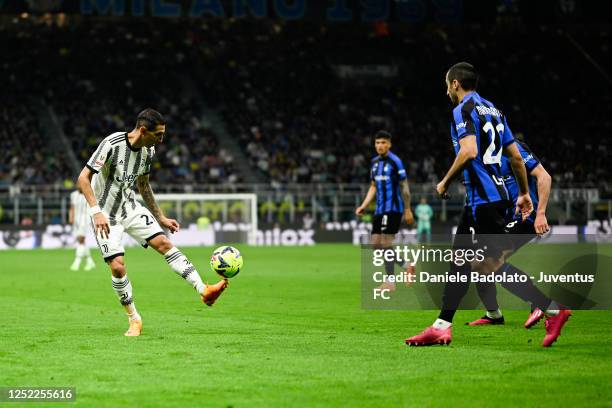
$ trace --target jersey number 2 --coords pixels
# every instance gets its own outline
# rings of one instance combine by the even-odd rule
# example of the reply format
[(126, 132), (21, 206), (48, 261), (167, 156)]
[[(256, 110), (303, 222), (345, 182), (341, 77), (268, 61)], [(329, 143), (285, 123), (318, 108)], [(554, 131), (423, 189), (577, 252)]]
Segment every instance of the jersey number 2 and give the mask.
[(152, 225), (153, 223), (153, 221), (149, 219), (149, 216), (144, 214), (140, 216), (142, 217), (140, 218), (144, 218), (145, 220), (145, 225)]
[[(490, 144), (486, 150), (483, 156), (483, 160), (484, 164), (501, 164), (501, 156), (502, 152), (501, 143), (501, 139), (505, 128), (503, 124), (499, 123), (495, 128), (491, 122), (486, 122), (483, 127), (483, 129), (490, 137)], [(496, 138), (499, 142), (499, 149), (496, 153)]]

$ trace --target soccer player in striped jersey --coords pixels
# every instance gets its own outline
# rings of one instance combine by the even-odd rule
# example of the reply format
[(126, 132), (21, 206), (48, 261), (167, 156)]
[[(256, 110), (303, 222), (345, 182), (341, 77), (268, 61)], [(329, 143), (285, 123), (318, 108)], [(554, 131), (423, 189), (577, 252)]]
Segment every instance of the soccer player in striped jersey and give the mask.
[[(370, 187), (363, 202), (355, 211), (356, 215), (361, 216), (372, 201), (376, 198), (376, 207), (373, 219), (372, 236), (372, 245), (376, 248), (390, 248), (398, 231), (403, 217), (408, 225), (412, 224), (414, 220), (410, 204), (410, 192), (406, 172), (402, 160), (391, 151), (391, 134), (385, 131), (378, 131), (375, 136), (375, 147), (377, 154), (372, 160), (370, 171)], [(387, 275), (394, 275), (394, 262), (386, 262), (385, 269)], [(395, 290), (395, 282), (387, 281), (382, 284), (380, 289)], [(408, 263), (401, 265), (408, 273), (412, 273), (412, 266)]]
[[(180, 227), (178, 221), (166, 217), (156, 203), (149, 181), (152, 158), (155, 152), (155, 146), (164, 140), (166, 126), (162, 114), (152, 109), (146, 109), (138, 114), (135, 128), (130, 132), (115, 132), (104, 139), (93, 154), (80, 174), (78, 184), (83, 192), (87, 201), (96, 239), (105, 261), (109, 266), (112, 276), (112, 285), (129, 318), (129, 328), (125, 336), (140, 336), (142, 329), (142, 319), (134, 303), (132, 285), (127, 277), (122, 242), (123, 233), (127, 233), (144, 247), (150, 246), (164, 257), (170, 268), (194, 287), (205, 304), (211, 306), (226, 288), (228, 280), (220, 280), (216, 285), (208, 285), (204, 283), (193, 264), (171, 242), (162, 229), (162, 226), (172, 233), (177, 232)], [(135, 183), (147, 207), (146, 208), (136, 201), (132, 187)]]
[[(530, 149), (524, 141), (517, 140), (517, 146), (525, 164), (528, 175), (528, 180), (530, 195), (536, 211), (532, 212), (524, 222), (512, 212), (508, 212), (506, 229), (512, 235), (508, 241), (511, 252), (506, 257), (515, 252), (538, 235), (546, 234), (550, 229), (546, 217), (546, 210), (551, 187), (551, 177), (535, 154)], [(526, 284), (520, 285), (505, 282), (501, 285), (524, 300), (532, 302), (534, 309), (525, 323), (525, 328), (530, 328), (545, 316), (543, 310), (550, 309), (550, 305), (554, 302), (539, 290), (528, 276)], [(486, 315), (468, 324), (472, 326), (504, 324), (504, 319), (496, 298), (496, 285), (492, 283), (478, 282), (476, 286), (480, 297), (487, 310)], [(518, 195), (518, 186), (505, 156), (502, 160), (502, 173), (511, 198), (514, 202)], [(527, 275), (511, 263), (504, 263), (497, 273), (505, 272), (509, 274)]]
[[(440, 314), (433, 324), (418, 335), (406, 339), (406, 344), (414, 346), (451, 343), (451, 328), (454, 315), (469, 287), (469, 276), (472, 269), (480, 273), (495, 273), (504, 262), (504, 252), (507, 248), (506, 240), (498, 238), (506, 233), (506, 215), (515, 204), (517, 213), (521, 213), (521, 221), (525, 220), (534, 209), (530, 195), (525, 165), (504, 114), (489, 101), (481, 97), (476, 91), (478, 76), (473, 65), (463, 62), (450, 67), (446, 75), (447, 94), (455, 106), (451, 123), (451, 138), (455, 149), (456, 157), (450, 169), (436, 188), (441, 197), (448, 197), (447, 190), (450, 183), (462, 173), (466, 189), (466, 205), (452, 245), (455, 250), (476, 249), (484, 250), (485, 261), (472, 265), (466, 262), (461, 265), (450, 262), (450, 273), (466, 276), (463, 282), (445, 284)], [(559, 304), (546, 309), (548, 324), (552, 329), (550, 334), (548, 329), (543, 346), (550, 346), (558, 336), (570, 313), (566, 310), (559, 310)], [(502, 155), (507, 157), (518, 188), (516, 202), (512, 203), (502, 175)]]
[(76, 241), (76, 251), (75, 258), (70, 268), (73, 271), (77, 271), (80, 267), (82, 260), (85, 259), (86, 263), (84, 268), (87, 272), (95, 267), (95, 263), (92, 258), (89, 249), (85, 244), (85, 240), (89, 227), (88, 206), (84, 196), (81, 191), (78, 189), (71, 193), (70, 198), (69, 223), (72, 225), (72, 231)]

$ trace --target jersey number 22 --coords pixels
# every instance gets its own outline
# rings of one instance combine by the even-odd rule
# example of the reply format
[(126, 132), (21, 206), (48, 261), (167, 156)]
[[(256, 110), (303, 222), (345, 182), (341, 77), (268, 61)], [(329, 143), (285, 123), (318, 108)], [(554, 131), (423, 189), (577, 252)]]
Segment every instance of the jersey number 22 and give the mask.
[[(484, 164), (496, 164), (501, 165), (501, 156), (502, 152), (501, 139), (505, 129), (504, 125), (500, 122), (495, 128), (491, 122), (486, 122), (483, 127), (483, 130), (489, 135), (490, 139), (490, 144), (486, 150), (483, 156), (483, 160)], [(499, 143), (499, 146), (496, 146), (496, 139)]]

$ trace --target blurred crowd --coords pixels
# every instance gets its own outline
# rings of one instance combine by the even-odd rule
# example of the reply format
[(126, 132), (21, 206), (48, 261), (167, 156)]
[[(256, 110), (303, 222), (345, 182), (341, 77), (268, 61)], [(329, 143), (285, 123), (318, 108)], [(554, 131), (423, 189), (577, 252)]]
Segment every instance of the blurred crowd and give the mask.
[[(148, 106), (163, 112), (168, 123), (166, 141), (156, 148), (155, 170), (150, 177), (158, 183), (202, 183), (211, 184), (238, 180), (231, 155), (219, 147), (218, 137), (202, 115), (203, 103), (191, 88), (193, 84), (183, 79), (191, 63), (186, 57), (185, 31), (173, 31), (166, 27), (158, 28), (153, 24), (132, 24), (128, 22), (97, 20), (58, 24), (54, 21), (44, 23), (18, 20), (0, 24), (0, 44), (5, 52), (0, 71), (0, 75), (7, 80), (6, 99), (26, 95), (28, 99), (10, 100), (6, 109), (16, 110), (14, 126), (19, 128), (20, 134), (4, 127), (2, 142), (12, 145), (27, 144), (27, 156), (36, 157), (50, 151), (45, 144), (52, 145), (58, 140), (43, 140), (39, 125), (43, 109), (50, 106), (57, 119), (57, 124), (68, 140), (81, 168), (103, 138), (116, 131), (128, 131), (134, 128), (137, 113)], [(69, 183), (79, 175), (67, 165), (60, 174), (43, 165), (37, 165), (32, 176), (22, 169), (26, 162), (15, 160), (14, 165), (8, 164), (8, 171), (0, 171), (0, 183), (42, 184), (52, 182)], [(54, 152), (57, 159), (67, 164), (67, 157)], [(34, 102), (43, 105), (33, 109)]]
[[(0, 24), (0, 44), (5, 52), (0, 72), (7, 82), (0, 113), (5, 124), (0, 131), (0, 183), (40, 184), (76, 177), (61, 157), (49, 153), (53, 140), (45, 140), (39, 118), (42, 104), (51, 107), (79, 162), (84, 162), (99, 141), (111, 132), (131, 129), (138, 110), (152, 106), (168, 116), (168, 137), (159, 148), (152, 179), (163, 184), (240, 182), (232, 153), (220, 148), (220, 136), (206, 116), (206, 109), (214, 109), (223, 117), (230, 137), (237, 141), (252, 169), (262, 180), (281, 183), (337, 182), (367, 182), (369, 163), (374, 153), (372, 135), (381, 128), (393, 133), (393, 150), (403, 159), (412, 182), (436, 182), (454, 159), (449, 133), (451, 105), (445, 93), (444, 75), (447, 67), (461, 60), (472, 61), (482, 73), (480, 93), (504, 111), (515, 134), (523, 137), (554, 177), (555, 184), (591, 186), (606, 181), (610, 168), (608, 156), (612, 101), (605, 82), (583, 53), (610, 62), (605, 28), (565, 30), (548, 26), (499, 25), (495, 26), (412, 26), (293, 22), (270, 20), (232, 20), (101, 19), (39, 23), (7, 20)], [(588, 44), (582, 51), (571, 40)]]
[[(32, 108), (28, 100), (19, 98), (8, 100), (4, 95), (0, 95), (0, 151), (0, 186), (6, 186), (17, 180), (24, 184), (49, 184), (61, 179), (70, 171), (63, 160), (58, 156), (52, 153), (37, 122), (36, 110)], [(15, 103), (16, 99), (22, 103)]]
[[(207, 84), (251, 160), (252, 165), (271, 179), (286, 182), (365, 182), (368, 176), (368, 164), (373, 154), (373, 133), (382, 128), (394, 134), (393, 149), (404, 161), (412, 180), (423, 182), (439, 180), (454, 159), (449, 134), (451, 106), (445, 92), (444, 74), (448, 67), (461, 60), (472, 61), (482, 73), (479, 91), (504, 111), (515, 134), (528, 142), (554, 177), (556, 185), (594, 185), (606, 181), (611, 167), (607, 155), (611, 141), (606, 136), (612, 128), (612, 98), (605, 90), (605, 81), (561, 29), (543, 26), (457, 26), (407, 27), (329, 26), (244, 22), (215, 29), (216, 42), (200, 45), (217, 65), (212, 78)], [(581, 42), (588, 43), (594, 54), (606, 61), (610, 61), (607, 42), (589, 41), (589, 33), (595, 38), (606, 37), (605, 28), (588, 29), (583, 27), (577, 33)], [(388, 77), (359, 72), (359, 67), (388, 67)], [(358, 67), (342, 75), (342, 66)]]

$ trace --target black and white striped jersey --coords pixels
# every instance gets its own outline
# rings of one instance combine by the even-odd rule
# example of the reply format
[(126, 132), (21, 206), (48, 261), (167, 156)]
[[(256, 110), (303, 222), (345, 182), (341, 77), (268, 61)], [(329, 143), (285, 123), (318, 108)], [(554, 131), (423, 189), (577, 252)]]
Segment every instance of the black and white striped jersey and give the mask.
[(99, 206), (109, 217), (110, 224), (114, 226), (115, 220), (125, 218), (130, 210), (136, 209), (135, 195), (132, 187), (137, 177), (141, 175), (150, 174), (151, 161), (155, 151), (154, 147), (144, 147), (136, 149), (129, 142), (127, 132), (115, 132), (104, 139), (88, 161), (86, 166), (95, 174), (92, 183), (93, 191)]

